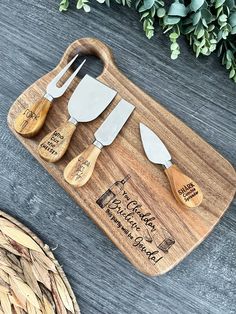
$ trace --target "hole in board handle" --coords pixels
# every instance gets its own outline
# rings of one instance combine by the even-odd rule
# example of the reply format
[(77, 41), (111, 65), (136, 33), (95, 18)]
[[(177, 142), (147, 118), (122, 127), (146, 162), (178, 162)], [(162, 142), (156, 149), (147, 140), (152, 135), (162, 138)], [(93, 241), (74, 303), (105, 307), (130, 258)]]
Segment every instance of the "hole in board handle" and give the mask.
[(77, 75), (81, 79), (87, 74), (95, 78), (99, 76), (102, 72), (104, 67), (104, 65), (100, 58), (96, 57), (98, 56), (90, 55), (79, 55), (78, 57), (73, 64), (71, 68), (73, 72), (81, 63), (82, 63), (85, 58), (86, 60), (86, 61), (81, 69)]

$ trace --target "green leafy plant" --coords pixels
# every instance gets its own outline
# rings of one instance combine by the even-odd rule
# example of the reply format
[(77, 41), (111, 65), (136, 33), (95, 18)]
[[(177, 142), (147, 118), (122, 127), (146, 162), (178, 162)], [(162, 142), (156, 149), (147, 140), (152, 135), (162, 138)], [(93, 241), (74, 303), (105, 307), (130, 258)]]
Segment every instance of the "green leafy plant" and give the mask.
[[(207, 56), (217, 49), (218, 55), (221, 59), (223, 64), (229, 72), (229, 76), (236, 84), (236, 5), (235, 0), (172, 0), (172, 2), (161, 0), (113, 0), (113, 2), (130, 7), (133, 5), (140, 15), (140, 19), (143, 25), (143, 29), (146, 35), (149, 39), (153, 37), (156, 30), (155, 23), (162, 29), (164, 33), (168, 33), (170, 41), (171, 58), (176, 59), (180, 53), (180, 47), (178, 43), (178, 39), (181, 35), (186, 37), (196, 56), (203, 55)], [(89, 0), (77, 0), (77, 9), (83, 9), (87, 12), (90, 12)], [(60, 11), (65, 11), (69, 8), (70, 0), (61, 0), (59, 7)], [(110, 7), (110, 0), (95, 0), (100, 3), (104, 3)]]

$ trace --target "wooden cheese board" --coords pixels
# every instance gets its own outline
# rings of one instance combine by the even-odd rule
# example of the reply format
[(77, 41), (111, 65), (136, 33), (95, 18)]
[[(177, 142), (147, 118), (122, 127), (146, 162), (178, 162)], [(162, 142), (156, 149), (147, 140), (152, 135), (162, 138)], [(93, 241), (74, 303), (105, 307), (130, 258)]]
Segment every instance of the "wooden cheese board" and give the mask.
[[(69, 194), (107, 235), (137, 269), (148, 275), (160, 275), (170, 270), (203, 241), (220, 219), (228, 207), (234, 196), (236, 179), (234, 170), (230, 163), (226, 160), (194, 132), (157, 102), (141, 90), (119, 71), (115, 63), (111, 50), (103, 43), (96, 39), (86, 38), (75, 41), (69, 46), (57, 67), (37, 81), (19, 96), (10, 109), (8, 117), (8, 123), (11, 130), (18, 139)], [(46, 134), (53, 130), (68, 118), (67, 107), (68, 100), (80, 80), (78, 76), (64, 95), (56, 100), (49, 112), (45, 124), (40, 132), (36, 137), (29, 139), (20, 136), (14, 129), (14, 121), (19, 113), (31, 103), (35, 102), (43, 96), (47, 85), (55, 76), (77, 53), (81, 55), (95, 55), (101, 59), (104, 65), (103, 71), (97, 79), (116, 90), (118, 94), (108, 108), (95, 120), (89, 123), (80, 123), (75, 132), (68, 150), (62, 159), (55, 163), (49, 163), (40, 158), (37, 152), (39, 142)], [(93, 134), (121, 98), (135, 105), (136, 109), (112, 145), (103, 149), (98, 160), (92, 177), (88, 183), (79, 189), (73, 188), (63, 179), (63, 171), (67, 164), (93, 141)], [(194, 209), (185, 207), (177, 202), (173, 195), (168, 181), (162, 167), (151, 163), (145, 156), (140, 137), (139, 128), (139, 122), (144, 123), (154, 131), (166, 144), (173, 158), (173, 162), (177, 165), (200, 186), (204, 196), (202, 204)]]

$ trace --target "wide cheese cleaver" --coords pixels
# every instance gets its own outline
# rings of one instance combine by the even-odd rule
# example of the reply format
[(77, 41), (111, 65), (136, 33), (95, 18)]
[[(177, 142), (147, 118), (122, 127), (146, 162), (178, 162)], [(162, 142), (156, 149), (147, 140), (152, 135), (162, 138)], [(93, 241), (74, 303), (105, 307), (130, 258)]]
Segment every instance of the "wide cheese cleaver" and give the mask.
[(52, 162), (58, 161), (65, 153), (68, 147), (78, 122), (88, 122), (97, 118), (106, 108), (116, 96), (117, 92), (95, 79), (88, 75), (85, 75), (76, 88), (71, 97), (68, 104), (68, 110), (70, 117), (68, 121), (43, 138), (39, 145), (38, 150), (40, 156), (47, 161)]
[(156, 134), (144, 124), (140, 123), (140, 132), (144, 150), (148, 158), (152, 163), (164, 165), (165, 169), (165, 173), (169, 180), (173, 194), (177, 200), (184, 205), (188, 207), (195, 207), (200, 205), (203, 199), (203, 195), (198, 185), (190, 178), (181, 172), (181, 171), (177, 166), (172, 164), (171, 160), (171, 156), (169, 152), (164, 144)]
[(64, 177), (66, 181), (70, 184), (75, 187), (81, 187), (86, 184), (92, 175), (97, 159), (103, 147), (111, 145), (128, 119), (135, 108), (133, 105), (122, 99), (109, 115), (99, 128), (97, 130), (94, 135), (95, 141), (90, 145), (80, 154), (71, 160), (64, 170)]

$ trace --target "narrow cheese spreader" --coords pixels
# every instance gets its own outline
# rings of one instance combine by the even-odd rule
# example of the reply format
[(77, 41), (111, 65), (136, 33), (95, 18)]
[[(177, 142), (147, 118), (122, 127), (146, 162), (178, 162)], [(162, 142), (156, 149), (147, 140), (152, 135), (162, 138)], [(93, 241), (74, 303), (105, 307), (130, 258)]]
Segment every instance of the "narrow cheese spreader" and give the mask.
[(136, 107), (122, 99), (102, 124), (97, 130), (94, 135), (95, 141), (89, 146), (79, 155), (70, 161), (64, 170), (64, 177), (67, 182), (73, 186), (80, 187), (86, 184), (92, 175), (97, 159), (100, 153), (102, 148), (111, 144), (117, 136), (124, 125), (135, 108)]
[(40, 99), (37, 102), (33, 103), (23, 110), (16, 118), (14, 122), (14, 128), (16, 132), (27, 138), (30, 138), (38, 134), (44, 124), (45, 121), (52, 102), (56, 98), (58, 98), (62, 96), (68, 88), (82, 67), (86, 60), (83, 61), (79, 66), (64, 83), (61, 87), (56, 86), (79, 55), (77, 54), (59, 73), (55, 76), (47, 86), (45, 95)]
[(88, 75), (85, 75), (76, 88), (71, 97), (68, 104), (68, 111), (70, 116), (69, 120), (64, 123), (56, 129), (44, 137), (39, 144), (38, 151), (40, 157), (49, 162), (55, 162), (62, 158), (66, 151), (70, 143), (73, 134), (76, 129), (78, 122), (88, 122), (97, 118), (106, 108), (116, 96), (117, 92), (106, 85)]
[(177, 166), (172, 164), (171, 160), (171, 156), (169, 152), (164, 144), (156, 134), (144, 124), (140, 123), (140, 129), (141, 137), (145, 153), (147, 157), (152, 163), (164, 165), (165, 169), (165, 173), (167, 176), (170, 183), (173, 194), (177, 201), (188, 207), (192, 208), (200, 205), (203, 199), (203, 195), (198, 185), (190, 178), (181, 172)]

